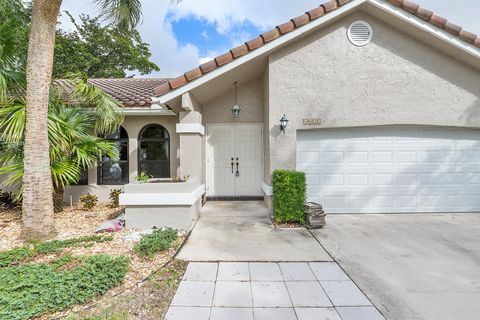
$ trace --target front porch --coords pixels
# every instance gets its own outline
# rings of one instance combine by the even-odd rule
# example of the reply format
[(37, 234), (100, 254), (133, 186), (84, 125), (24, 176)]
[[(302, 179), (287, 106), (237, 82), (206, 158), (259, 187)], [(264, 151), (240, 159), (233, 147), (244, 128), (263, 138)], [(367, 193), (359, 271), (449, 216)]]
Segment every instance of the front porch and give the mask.
[(222, 202), (210, 201), (200, 210), (200, 217), (188, 240), (179, 255), (180, 259), (191, 261), (333, 261), (322, 247), (308, 231), (302, 228), (294, 229), (275, 229), (271, 223), (269, 210), (262, 201)]

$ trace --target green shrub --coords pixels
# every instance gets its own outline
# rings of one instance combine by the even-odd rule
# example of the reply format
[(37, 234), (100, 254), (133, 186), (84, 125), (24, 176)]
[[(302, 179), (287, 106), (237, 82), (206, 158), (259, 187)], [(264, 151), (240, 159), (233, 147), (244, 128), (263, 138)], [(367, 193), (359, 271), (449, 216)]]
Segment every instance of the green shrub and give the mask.
[(98, 199), (97, 196), (91, 194), (87, 194), (80, 197), (80, 202), (81, 202), (84, 209), (88, 211), (93, 209), (96, 205), (98, 203)]
[(43, 242), (36, 242), (38, 241), (31, 242), (24, 246), (11, 249), (11, 250), (0, 252), (0, 268), (16, 265), (30, 260), (35, 256), (60, 252), (65, 248), (70, 247), (87, 247), (91, 246), (95, 243), (100, 243), (113, 240), (112, 236), (102, 236), (94, 235), (92, 236), (88, 236), (68, 239), (66, 240), (54, 240)]
[(118, 188), (116, 189), (112, 189), (110, 192), (109, 198), (110, 200), (110, 206), (113, 208), (117, 208), (119, 205), (119, 197), (122, 192), (122, 189)]
[[(129, 264), (128, 257), (112, 257), (105, 255), (98, 255), (84, 258), (65, 257), (57, 263), (27, 264), (19, 266), (0, 269), (0, 319), (27, 319), (51, 312), (62, 310), (76, 304), (82, 304), (95, 297), (104, 293), (111, 288), (123, 282)], [(74, 262), (73, 268), (65, 265)]]
[(178, 231), (171, 228), (166, 229), (156, 229), (150, 234), (143, 235), (139, 243), (134, 246), (134, 251), (138, 254), (142, 256), (146, 256), (151, 257), (157, 253), (164, 250), (171, 248), (174, 241), (178, 238)]
[(304, 212), (304, 207), (306, 199), (306, 181), (305, 174), (302, 172), (287, 170), (275, 170), (272, 175), (273, 189), (273, 209), (275, 221), (279, 223), (288, 222), (295, 222), (304, 223), (305, 219)]
[(144, 183), (147, 183), (148, 181), (151, 177), (149, 177), (146, 173), (142, 171), (135, 179), (136, 179), (136, 181)]

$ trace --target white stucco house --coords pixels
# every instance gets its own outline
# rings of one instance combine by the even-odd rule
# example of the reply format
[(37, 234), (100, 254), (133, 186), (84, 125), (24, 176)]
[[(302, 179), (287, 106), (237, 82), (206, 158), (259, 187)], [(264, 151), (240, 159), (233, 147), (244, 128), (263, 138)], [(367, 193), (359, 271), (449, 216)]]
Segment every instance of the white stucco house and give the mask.
[[(72, 186), (65, 195), (75, 197), (90, 190), (104, 197), (114, 185), (132, 183), (140, 171), (156, 177), (190, 177), (185, 184), (127, 185), (122, 204), (140, 209), (135, 214), (145, 220), (154, 219), (158, 207), (174, 215), (180, 208), (189, 209), (193, 220), (203, 194), (209, 199), (265, 199), (268, 205), (271, 194), (271, 174), (276, 169), (296, 169), (306, 172), (309, 200), (320, 202), (328, 213), (480, 212), (480, 38), (443, 18), (407, 0), (333, 0), (287, 22), (174, 79), (158, 79), (92, 80), (119, 99), (125, 102), (125, 122), (117, 138), (122, 148), (121, 173), (113, 174), (108, 161), (89, 172), (84, 186)], [(284, 115), (289, 124), (282, 131), (281, 120)]]

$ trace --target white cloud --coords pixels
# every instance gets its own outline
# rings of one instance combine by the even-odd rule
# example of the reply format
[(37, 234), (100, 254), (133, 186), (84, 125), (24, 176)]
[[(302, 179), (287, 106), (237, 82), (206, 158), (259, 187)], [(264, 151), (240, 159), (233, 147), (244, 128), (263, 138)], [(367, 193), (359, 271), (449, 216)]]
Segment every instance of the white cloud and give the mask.
[[(209, 52), (201, 57), (197, 47), (193, 45), (180, 45), (169, 22), (184, 18), (194, 18), (206, 21), (215, 25), (218, 32), (225, 35), (230, 43), (225, 43), (225, 50), (255, 36), (245, 32), (232, 31), (233, 27), (238, 27), (247, 21), (261, 30), (267, 30), (291, 18), (317, 6), (326, 0), (297, 0), (293, 1), (261, 0), (184, 0), (176, 6), (169, 6), (168, 0), (142, 0), (143, 8), (143, 23), (139, 28), (144, 41), (151, 44), (152, 60), (161, 67), (161, 71), (151, 76), (176, 76), (196, 66), (199, 61), (206, 61), (222, 52)], [(421, 5), (441, 15), (473, 32), (480, 34), (480, 23), (475, 13), (480, 11), (480, 0), (415, 0)], [(73, 14), (86, 13), (96, 15), (94, 5), (84, 5), (90, 1), (64, 0), (62, 10), (70, 10)], [(220, 48), (212, 48), (212, 50), (220, 50)]]
[[(143, 23), (138, 27), (144, 41), (150, 44), (152, 55), (151, 60), (160, 66), (161, 70), (150, 75), (151, 76), (170, 77), (174, 77), (196, 66), (200, 58), (200, 53), (196, 46), (189, 44), (183, 46), (179, 44), (170, 23), (166, 18), (168, 11), (174, 9), (168, 6), (168, 1), (156, 0), (142, 0), (143, 10)], [(93, 16), (97, 15), (95, 6), (87, 6), (80, 4), (78, 0), (64, 0), (61, 10), (69, 10), (74, 16), (83, 13), (87, 13)], [(62, 16), (62, 28), (68, 19)]]
[(274, 26), (319, 5), (322, 0), (303, 0), (289, 1), (267, 0), (245, 0), (241, 1), (223, 0), (184, 0), (176, 6), (173, 12), (174, 18), (178, 19), (192, 17), (205, 20), (217, 26), (217, 31), (223, 34), (228, 33), (233, 26), (241, 24), (247, 20), (260, 29), (265, 30)]

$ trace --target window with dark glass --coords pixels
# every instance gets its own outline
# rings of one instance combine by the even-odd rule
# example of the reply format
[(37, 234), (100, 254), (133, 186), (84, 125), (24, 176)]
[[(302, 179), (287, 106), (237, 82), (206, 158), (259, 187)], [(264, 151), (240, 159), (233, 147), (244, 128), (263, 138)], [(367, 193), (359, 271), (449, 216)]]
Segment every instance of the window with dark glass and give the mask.
[(139, 173), (143, 172), (150, 177), (159, 178), (166, 178), (170, 177), (170, 139), (168, 131), (161, 125), (152, 124), (143, 128), (139, 136), (139, 147), (138, 152), (139, 166)]
[(119, 159), (115, 161), (105, 155), (102, 155), (98, 167), (98, 180), (97, 184), (102, 185), (118, 185), (127, 184), (129, 180), (128, 146), (128, 136), (126, 130), (122, 127), (120, 127), (119, 131), (112, 135), (106, 137), (106, 139), (116, 144), (119, 151)]

